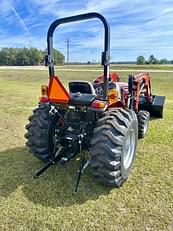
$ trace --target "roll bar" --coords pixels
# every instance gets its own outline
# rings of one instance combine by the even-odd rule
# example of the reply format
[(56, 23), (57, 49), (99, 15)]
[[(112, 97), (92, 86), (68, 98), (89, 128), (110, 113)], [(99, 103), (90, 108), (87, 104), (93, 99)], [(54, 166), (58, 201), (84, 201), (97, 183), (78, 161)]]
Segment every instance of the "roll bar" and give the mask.
[(63, 18), (58, 19), (54, 21), (53, 21), (48, 30), (47, 37), (47, 52), (48, 54), (47, 59), (47, 63), (49, 67), (49, 74), (50, 78), (55, 75), (54, 74), (53, 47), (53, 34), (57, 26), (61, 25), (59, 24), (64, 24), (77, 21), (82, 21), (90, 19), (97, 18), (101, 20), (104, 26), (104, 49), (102, 53), (102, 64), (104, 67), (104, 80), (103, 99), (106, 100), (107, 98), (108, 85), (109, 71), (110, 49), (110, 28), (108, 23), (104, 17), (100, 14), (95, 12), (91, 12), (93, 13), (88, 13), (74, 16)]

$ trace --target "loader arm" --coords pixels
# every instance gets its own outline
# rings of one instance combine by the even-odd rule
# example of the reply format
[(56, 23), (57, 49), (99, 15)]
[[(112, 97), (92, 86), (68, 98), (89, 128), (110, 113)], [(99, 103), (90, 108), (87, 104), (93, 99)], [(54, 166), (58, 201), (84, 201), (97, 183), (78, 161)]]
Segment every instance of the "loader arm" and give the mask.
[(148, 102), (152, 102), (151, 88), (150, 81), (150, 75), (147, 73), (141, 73), (137, 75), (136, 74), (133, 78), (132, 87), (132, 94), (134, 98), (134, 104), (133, 106), (135, 111), (138, 111), (139, 99), (140, 96), (142, 95), (146, 98)]
[(163, 109), (165, 100), (165, 96), (159, 96), (153, 95), (151, 94), (150, 75), (147, 73), (141, 73), (139, 74), (134, 76), (130, 75), (129, 78), (129, 86), (130, 104), (130, 108), (136, 111), (137, 114), (139, 111), (140, 110), (145, 110), (149, 112), (151, 117), (162, 118), (163, 116)]

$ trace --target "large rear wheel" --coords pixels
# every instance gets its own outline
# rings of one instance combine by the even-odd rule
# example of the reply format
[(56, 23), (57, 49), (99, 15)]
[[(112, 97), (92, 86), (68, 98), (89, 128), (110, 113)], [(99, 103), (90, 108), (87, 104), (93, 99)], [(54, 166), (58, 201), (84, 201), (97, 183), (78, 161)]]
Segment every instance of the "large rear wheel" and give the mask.
[(26, 132), (25, 137), (27, 140), (26, 144), (29, 148), (29, 151), (35, 155), (33, 156), (35, 156), (45, 162), (50, 160), (53, 156), (55, 144), (55, 139), (58, 138), (56, 133), (58, 117), (56, 116), (51, 116), (49, 112), (51, 108), (50, 104), (44, 104), (46, 103), (42, 104), (39, 104), (38, 108), (37, 108), (33, 110), (33, 114), (28, 118), (29, 122), (30, 123), (26, 125), (27, 134)]
[(101, 182), (107, 185), (116, 187), (120, 187), (129, 176), (136, 153), (136, 149), (138, 140), (138, 123), (137, 118), (135, 112), (128, 109), (123, 109), (119, 108), (121, 109), (116, 109), (106, 112), (102, 118), (98, 120), (97, 126), (94, 130), (94, 134), (91, 143), (91, 162), (92, 174)]

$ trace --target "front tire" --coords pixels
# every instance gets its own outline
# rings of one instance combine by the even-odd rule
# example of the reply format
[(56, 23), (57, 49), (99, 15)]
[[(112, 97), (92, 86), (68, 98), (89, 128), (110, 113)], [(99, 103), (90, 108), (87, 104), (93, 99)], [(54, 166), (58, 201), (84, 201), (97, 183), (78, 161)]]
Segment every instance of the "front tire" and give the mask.
[(94, 134), (91, 143), (91, 167), (93, 176), (97, 178), (101, 182), (107, 185), (116, 187), (120, 187), (125, 181), (128, 177), (131, 171), (132, 165), (135, 158), (138, 139), (138, 123), (137, 118), (135, 112), (128, 109), (116, 109), (105, 112), (103, 118), (98, 120), (97, 126), (94, 130)]
[(138, 137), (139, 139), (144, 138), (147, 132), (149, 124), (150, 114), (148, 111), (142, 110), (140, 111), (139, 111), (137, 116), (138, 118)]

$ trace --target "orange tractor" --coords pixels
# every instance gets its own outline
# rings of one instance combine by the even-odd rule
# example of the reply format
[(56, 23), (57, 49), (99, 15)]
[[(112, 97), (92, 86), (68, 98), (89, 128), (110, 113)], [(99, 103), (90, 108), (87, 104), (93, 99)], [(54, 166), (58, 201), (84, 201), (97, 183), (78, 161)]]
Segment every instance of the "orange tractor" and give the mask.
[[(151, 94), (150, 77), (148, 73), (142, 73), (134, 76), (130, 75), (128, 79), (128, 83), (120, 82), (118, 74), (109, 72), (110, 58), (110, 33), (109, 24), (103, 16), (97, 13), (90, 13), (79, 15), (55, 20), (49, 27), (47, 38), (47, 55), (45, 61), (49, 68), (49, 74), (50, 80), (48, 86), (44, 85), (41, 88), (42, 95), (37, 108), (33, 110), (33, 114), (29, 118), (29, 123), (26, 127), (27, 131), (25, 137), (27, 140), (26, 144), (34, 156), (47, 163), (35, 174), (35, 179), (53, 164), (57, 162), (64, 164), (77, 156), (80, 157), (80, 164), (75, 189), (77, 191), (81, 175), (86, 168), (90, 166), (94, 177), (104, 184), (115, 187), (120, 187), (127, 179), (131, 171), (133, 163), (135, 158), (138, 138), (143, 138), (147, 131), (150, 116), (162, 118), (163, 114), (164, 96), (156, 96)], [(54, 72), (53, 45), (53, 35), (55, 28), (61, 24), (77, 21), (87, 20), (93, 18), (97, 18), (103, 23), (104, 29), (104, 48), (102, 55), (103, 75), (99, 77), (91, 83), (87, 81), (70, 81), (68, 90), (67, 91)]]

